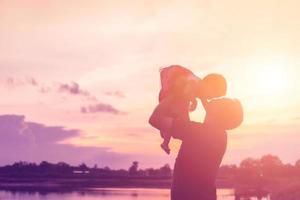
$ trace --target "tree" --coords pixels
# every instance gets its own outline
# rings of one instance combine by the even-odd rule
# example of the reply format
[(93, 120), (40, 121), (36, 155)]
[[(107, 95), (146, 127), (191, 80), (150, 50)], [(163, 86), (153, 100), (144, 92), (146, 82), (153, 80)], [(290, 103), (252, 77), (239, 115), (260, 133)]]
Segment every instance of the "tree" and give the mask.
[(42, 161), (39, 165), (40, 170), (43, 172), (50, 172), (52, 169), (53, 164), (52, 166), (52, 164), (46, 161)]
[(282, 173), (283, 164), (279, 157), (271, 155), (264, 155), (266, 156), (262, 156), (262, 158), (260, 160), (262, 172), (263, 176), (268, 177), (280, 176)]
[(243, 162), (242, 160), (240, 164), (240, 168), (245, 169), (256, 169), (260, 168), (260, 161), (257, 159), (251, 158), (247, 158), (243, 160)]
[(138, 169), (138, 162), (136, 161), (134, 161), (128, 171), (129, 171), (129, 175), (137, 175)]
[(264, 165), (267, 166), (282, 166), (282, 162), (278, 156), (268, 155), (264, 155), (266, 156), (262, 156), (262, 159), (261, 157), (260, 161), (263, 167)]
[(89, 169), (85, 163), (83, 163), (79, 165), (78, 168), (83, 171), (85, 171), (89, 170)]
[(295, 167), (300, 169), (300, 159), (298, 159), (295, 163)]
[(261, 179), (261, 172), (260, 165), (260, 161), (259, 159), (247, 158), (240, 163), (240, 167), (237, 174), (237, 180), (241, 183), (245, 184), (249, 184), (254, 185), (259, 183)]
[(219, 168), (218, 173), (218, 178), (234, 178), (236, 175), (238, 168), (236, 165), (223, 165)]
[(296, 161), (295, 164), (295, 168), (296, 174), (300, 176), (300, 159)]
[(172, 170), (169, 164), (165, 164), (164, 166), (160, 168), (160, 174), (161, 176), (165, 176), (170, 177), (172, 174)]
[(60, 162), (58, 163), (57, 163), (55, 167), (58, 173), (62, 174), (67, 173), (71, 173), (72, 171), (71, 166), (68, 164), (64, 162)]

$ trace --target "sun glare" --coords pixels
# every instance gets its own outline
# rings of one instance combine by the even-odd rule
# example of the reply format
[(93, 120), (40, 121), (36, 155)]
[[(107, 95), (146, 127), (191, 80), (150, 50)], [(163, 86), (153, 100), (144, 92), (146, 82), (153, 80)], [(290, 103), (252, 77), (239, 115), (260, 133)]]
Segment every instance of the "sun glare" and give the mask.
[(283, 68), (277, 67), (266, 67), (263, 69), (261, 69), (260, 73), (257, 75), (256, 80), (258, 85), (257, 85), (259, 89), (262, 92), (266, 94), (275, 94), (283, 92), (284, 90), (288, 85), (288, 81), (286, 75)]
[(289, 85), (289, 79), (287, 67), (280, 63), (269, 63), (271, 64), (267, 64), (261, 65), (256, 67), (256, 70), (254, 74), (254, 81), (255, 81), (254, 85), (257, 92), (262, 94), (269, 95), (279, 95), (284, 94)]

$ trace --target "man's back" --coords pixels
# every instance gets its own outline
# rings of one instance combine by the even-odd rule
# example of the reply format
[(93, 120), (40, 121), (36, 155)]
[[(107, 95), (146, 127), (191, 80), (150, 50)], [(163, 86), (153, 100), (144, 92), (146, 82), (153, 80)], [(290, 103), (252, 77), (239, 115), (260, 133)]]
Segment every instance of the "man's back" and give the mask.
[(216, 175), (226, 149), (226, 145), (227, 139), (226, 132), (220, 132), (204, 126), (203, 124), (194, 122), (177, 120), (175, 121), (171, 132), (173, 137), (182, 140), (182, 144), (174, 167), (174, 177), (172, 191), (172, 200), (180, 200), (184, 199), (193, 200), (207, 200), (216, 199), (216, 194), (215, 181)]

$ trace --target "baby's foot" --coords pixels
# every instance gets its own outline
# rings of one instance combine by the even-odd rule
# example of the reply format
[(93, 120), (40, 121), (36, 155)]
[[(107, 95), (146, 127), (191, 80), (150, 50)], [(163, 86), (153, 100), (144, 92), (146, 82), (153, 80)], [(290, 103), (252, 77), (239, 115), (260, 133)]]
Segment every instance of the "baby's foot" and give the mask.
[(168, 144), (163, 143), (160, 145), (163, 150), (169, 155), (170, 153), (170, 149), (168, 145)]

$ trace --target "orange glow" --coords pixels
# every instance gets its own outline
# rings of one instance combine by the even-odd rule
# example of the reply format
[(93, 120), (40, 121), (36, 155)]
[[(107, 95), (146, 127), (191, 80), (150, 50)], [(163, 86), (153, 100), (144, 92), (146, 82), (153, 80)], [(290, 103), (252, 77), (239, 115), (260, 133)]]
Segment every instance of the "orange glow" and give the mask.
[(287, 89), (291, 86), (291, 79), (292, 77), (289, 71), (290, 66), (288, 62), (273, 60), (262, 62), (258, 60), (258, 61), (251, 66), (250, 65), (253, 75), (253, 86), (252, 90), (257, 92), (258, 94), (271, 95), (280, 95), (285, 94)]

